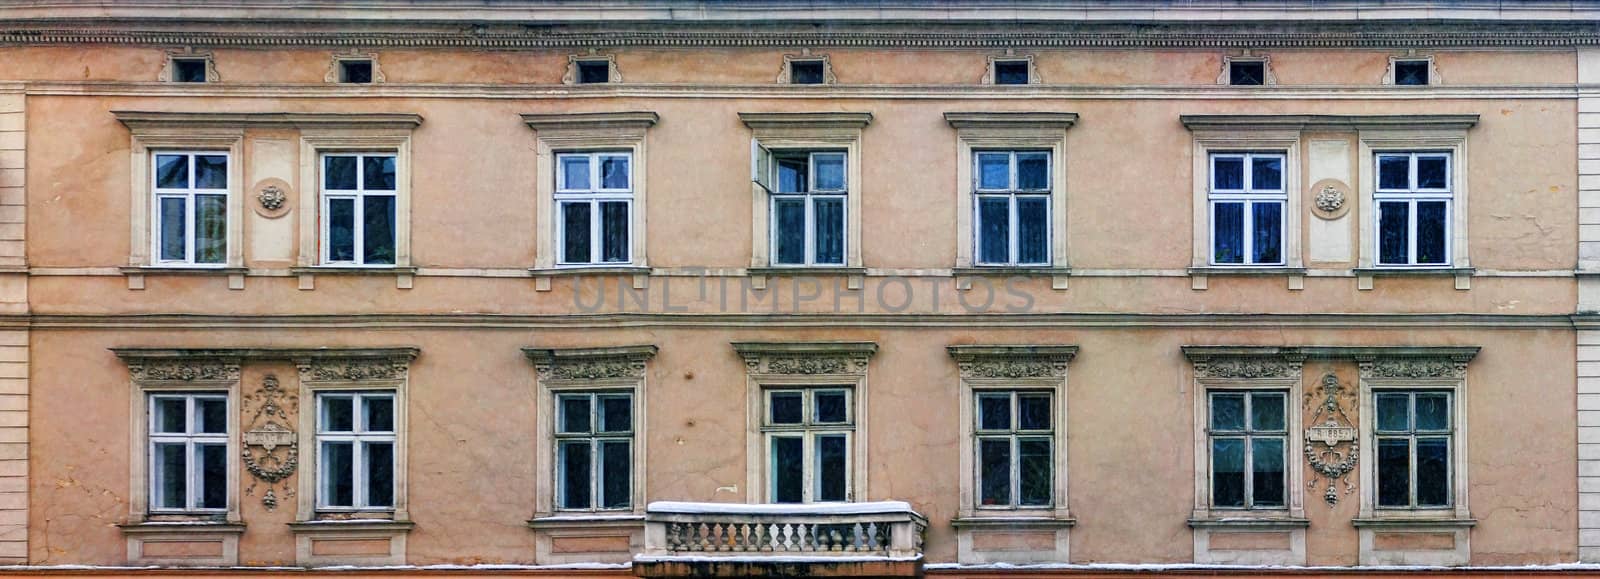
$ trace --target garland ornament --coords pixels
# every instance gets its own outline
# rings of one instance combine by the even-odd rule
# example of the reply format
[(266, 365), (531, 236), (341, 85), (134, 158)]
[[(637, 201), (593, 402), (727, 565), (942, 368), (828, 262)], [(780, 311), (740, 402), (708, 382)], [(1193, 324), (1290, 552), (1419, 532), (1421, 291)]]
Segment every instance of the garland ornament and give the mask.
[[(1313, 426), (1305, 432), (1304, 454), (1316, 474), (1307, 486), (1313, 490), (1325, 480), (1326, 484), (1324, 499), (1330, 505), (1335, 505), (1339, 500), (1338, 483), (1343, 482), (1346, 494), (1354, 492), (1355, 486), (1349, 479), (1349, 474), (1355, 469), (1359, 454), (1359, 442), (1353, 423), (1342, 409), (1340, 403), (1341, 394), (1344, 389), (1335, 375), (1330, 372), (1323, 377), (1320, 388), (1323, 400), (1312, 417)], [(1341, 450), (1341, 445), (1349, 445)]]
[[(270, 511), (276, 508), (279, 499), (273, 487), (282, 482), (296, 470), (298, 459), (297, 437), (295, 432), (284, 424), (289, 421), (288, 414), (283, 407), (284, 392), (280, 387), (277, 377), (269, 374), (263, 380), (262, 388), (255, 394), (246, 398), (246, 404), (256, 406), (250, 422), (254, 427), (243, 434), (244, 447), (242, 457), (246, 469), (256, 478), (246, 490), (246, 495), (253, 495), (258, 483), (264, 483), (268, 487), (262, 498), (263, 505)], [(294, 495), (285, 483), (282, 488), (286, 497)], [(291, 404), (298, 406), (291, 398)]]

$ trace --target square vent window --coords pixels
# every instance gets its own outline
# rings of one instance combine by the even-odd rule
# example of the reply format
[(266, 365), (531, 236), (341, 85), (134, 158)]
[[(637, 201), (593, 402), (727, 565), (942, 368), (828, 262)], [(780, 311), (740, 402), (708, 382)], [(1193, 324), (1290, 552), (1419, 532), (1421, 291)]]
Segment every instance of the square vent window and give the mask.
[(340, 60), (339, 65), (339, 82), (350, 84), (371, 84), (373, 80), (373, 64), (371, 60), (365, 59), (354, 59), (350, 60)]
[(1265, 84), (1265, 62), (1257, 61), (1235, 61), (1230, 63), (1229, 74), (1230, 85), (1243, 86), (1260, 86)]
[(790, 84), (824, 84), (824, 63), (819, 60), (804, 60), (802, 61), (790, 61)]
[(205, 59), (187, 58), (174, 58), (172, 62), (171, 77), (172, 82), (191, 83), (203, 83), (207, 81), (207, 63)]
[(1430, 84), (1430, 61), (1424, 60), (1401, 60), (1394, 63), (1394, 84), (1402, 86), (1424, 86)]
[(610, 78), (610, 61), (598, 60), (596, 61), (581, 61), (577, 62), (578, 84), (596, 84), (609, 82)]
[(1029, 65), (1028, 61), (1019, 60), (1017, 61), (995, 61), (994, 66), (994, 84), (1001, 85), (1025, 85), (1030, 83)]

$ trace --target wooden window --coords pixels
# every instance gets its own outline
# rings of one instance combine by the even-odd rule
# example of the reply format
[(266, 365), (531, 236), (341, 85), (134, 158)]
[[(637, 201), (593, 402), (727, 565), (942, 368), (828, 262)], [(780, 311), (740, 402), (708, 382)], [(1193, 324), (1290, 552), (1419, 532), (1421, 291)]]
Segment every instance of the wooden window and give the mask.
[(1452, 217), (1452, 155), (1447, 152), (1395, 152), (1375, 154), (1375, 185), (1377, 266), (1445, 266), (1451, 263)]
[(229, 170), (230, 154), (225, 151), (162, 151), (152, 153), (152, 185), (153, 241), (152, 254), (156, 265), (189, 265), (221, 267), (228, 262), (228, 242)]
[(1208, 196), (1211, 221), (1211, 265), (1284, 265), (1284, 235), (1288, 197), (1285, 181), (1285, 155), (1281, 153), (1213, 153), (1211, 157)]
[(974, 458), (978, 508), (1010, 508), (1049, 507), (1053, 504), (1054, 454), (1054, 405), (1052, 392), (1045, 390), (986, 390), (976, 394)]
[(391, 266), (396, 265), (398, 188), (398, 156), (392, 153), (363, 154), (357, 153), (327, 153), (322, 155), (322, 205), (321, 209), (322, 261), (324, 265), (371, 266)]
[(815, 388), (771, 389), (766, 391), (766, 408), (762, 427), (769, 471), (768, 500), (774, 503), (842, 502), (854, 500), (851, 485), (852, 440), (855, 426), (852, 389), (848, 387), (820, 386)]
[(229, 435), (231, 427), (228, 394), (224, 392), (163, 392), (148, 394), (149, 509), (152, 514), (173, 513), (225, 513), (229, 504)]
[(555, 198), (557, 207), (557, 238), (560, 244), (557, 263), (561, 265), (627, 264), (630, 260), (633, 190), (631, 169), (632, 153), (622, 151), (584, 153), (562, 153), (557, 155)]
[(973, 156), (973, 175), (975, 196), (976, 250), (977, 265), (1046, 265), (1051, 263), (1051, 222), (1052, 164), (1050, 151), (974, 151)]
[(395, 503), (396, 414), (395, 409), (396, 396), (392, 390), (323, 392), (317, 394), (317, 419), (316, 438), (318, 463), (317, 508), (323, 511), (393, 510)]
[(554, 454), (556, 458), (555, 487), (557, 509), (582, 511), (617, 510), (632, 510), (634, 413), (632, 392), (607, 390), (592, 392), (563, 392), (555, 396), (556, 418), (554, 436)]

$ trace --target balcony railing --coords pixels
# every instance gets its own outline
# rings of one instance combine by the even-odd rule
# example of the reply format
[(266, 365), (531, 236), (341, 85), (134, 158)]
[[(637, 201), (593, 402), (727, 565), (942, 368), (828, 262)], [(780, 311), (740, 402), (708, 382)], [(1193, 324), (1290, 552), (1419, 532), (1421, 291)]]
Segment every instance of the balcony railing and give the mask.
[(920, 557), (927, 521), (904, 501), (795, 505), (759, 505), (716, 503), (654, 502), (647, 506), (644, 556), (747, 557), (758, 558), (763, 556), (916, 558)]

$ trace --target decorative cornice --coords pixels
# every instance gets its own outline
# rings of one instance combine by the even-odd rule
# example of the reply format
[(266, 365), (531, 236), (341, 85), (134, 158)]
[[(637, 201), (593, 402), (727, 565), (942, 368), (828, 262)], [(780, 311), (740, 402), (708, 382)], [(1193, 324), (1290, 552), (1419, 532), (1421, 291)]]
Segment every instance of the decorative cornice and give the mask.
[(1361, 378), (1463, 378), (1467, 365), (1481, 349), (1475, 346), (1182, 346), (1183, 353), (1195, 364), (1196, 377), (1225, 377), (1244, 378), (1291, 377), (1263, 361), (1280, 360), (1293, 365), (1297, 378), (1300, 365), (1305, 359), (1354, 359), (1359, 365)]
[(1359, 115), (1245, 115), (1227, 114), (1215, 115), (1203, 114), (1199, 115), (1180, 115), (1180, 121), (1191, 131), (1204, 130), (1282, 129), (1296, 130), (1319, 129), (1347, 129), (1362, 130), (1385, 129), (1448, 129), (1463, 130), (1476, 126), (1480, 115), (1474, 114)]
[(400, 357), (413, 358), (421, 351), (414, 347), (345, 348), (177, 348), (155, 347), (120, 347), (109, 349), (123, 360), (145, 359), (232, 358), (242, 360), (280, 360), (363, 359)]
[(646, 364), (659, 350), (654, 344), (612, 347), (557, 349), (523, 348), (523, 353), (534, 365), (538, 376), (542, 379), (569, 380), (594, 380), (628, 378), (639, 379), (644, 377)]
[(947, 112), (943, 115), (950, 126), (957, 129), (978, 128), (1001, 129), (1066, 129), (1072, 127), (1078, 119), (1078, 114), (1067, 112)]
[(733, 349), (744, 359), (749, 374), (834, 375), (860, 376), (866, 373), (869, 361), (878, 349), (874, 342), (732, 342)]
[(1192, 364), (1196, 378), (1243, 379), (1280, 378), (1289, 379), (1299, 379), (1306, 354), (1292, 348), (1210, 347), (1183, 346), (1182, 351)]
[(653, 126), (659, 119), (659, 114), (649, 111), (626, 111), (620, 112), (575, 113), (531, 113), (521, 115), (523, 122), (533, 129), (541, 131), (556, 129), (588, 129), (621, 127), (643, 129)]
[(240, 378), (240, 359), (231, 357), (206, 357), (165, 358), (123, 357), (129, 368), (133, 381), (141, 383), (152, 382), (237, 382)]
[(1476, 347), (1441, 351), (1409, 353), (1398, 355), (1356, 355), (1360, 375), (1362, 379), (1382, 378), (1405, 379), (1458, 379), (1465, 378), (1468, 364), (1478, 351)]
[(409, 355), (377, 358), (348, 358), (304, 359), (296, 361), (301, 383), (334, 382), (398, 381), (406, 379), (411, 358)]
[(1068, 363), (1074, 358), (1078, 350), (1077, 345), (956, 345), (947, 347), (947, 351), (956, 362), (962, 378), (1057, 378), (1066, 376)]
[(868, 112), (739, 112), (738, 117), (750, 129), (778, 129), (802, 127), (807, 128), (829, 128), (862, 129), (874, 119), (872, 113)]
[(414, 113), (305, 113), (271, 112), (247, 113), (211, 112), (134, 111), (112, 110), (111, 114), (132, 131), (174, 128), (323, 128), (414, 129), (422, 123), (422, 117)]

